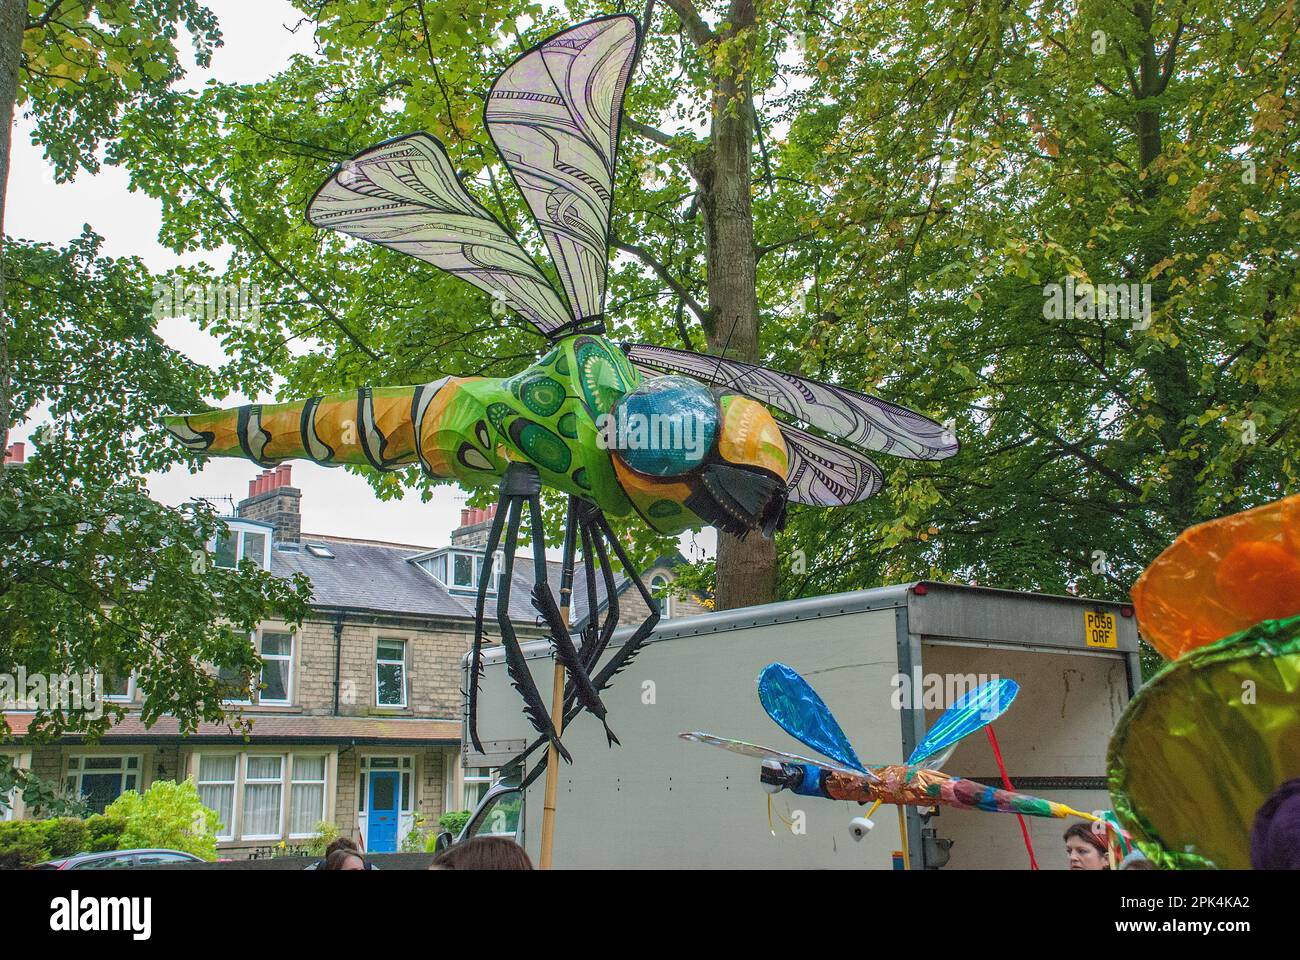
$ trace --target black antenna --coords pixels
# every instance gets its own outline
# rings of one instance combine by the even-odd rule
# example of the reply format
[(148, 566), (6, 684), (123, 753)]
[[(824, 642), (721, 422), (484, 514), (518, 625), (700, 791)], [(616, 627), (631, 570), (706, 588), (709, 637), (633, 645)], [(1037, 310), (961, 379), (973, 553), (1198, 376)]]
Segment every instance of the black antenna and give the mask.
[(716, 380), (722, 362), (729, 346), (730, 340), (739, 322), (740, 316), (736, 315), (718, 359), (713, 375), (711, 377), (708, 385), (712, 386)]

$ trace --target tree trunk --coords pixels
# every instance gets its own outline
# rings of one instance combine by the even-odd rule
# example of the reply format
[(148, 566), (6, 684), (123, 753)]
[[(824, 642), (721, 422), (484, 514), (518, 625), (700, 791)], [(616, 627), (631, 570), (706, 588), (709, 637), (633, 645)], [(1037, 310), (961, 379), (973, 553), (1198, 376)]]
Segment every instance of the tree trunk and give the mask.
[[(691, 171), (698, 184), (706, 234), (709, 307), (709, 320), (706, 329), (710, 353), (754, 362), (758, 360), (758, 315), (756, 297), (756, 256), (751, 198), (751, 170), (754, 128), (754, 110), (750, 80), (756, 10), (752, 0), (735, 0), (726, 19), (729, 28), (721, 35), (724, 42), (734, 37), (742, 41), (715, 73), (709, 147), (691, 159)], [(770, 602), (775, 595), (777, 565), (774, 542), (755, 532), (743, 539), (719, 531), (715, 610)]]
[[(0, 0), (0, 267), (3, 266), (5, 201), (10, 161), (10, 150), (23, 38), (27, 20), (27, 0)], [(3, 453), (8, 447), (8, 438), (11, 421), (11, 389), (9, 343), (9, 322), (5, 304), (4, 273), (0, 268), (0, 464), (3, 462)]]
[[(1174, 51), (1163, 68), (1153, 32), (1153, 10), (1149, 0), (1141, 0), (1132, 9), (1144, 30), (1137, 71), (1137, 106), (1135, 121), (1140, 168), (1148, 173), (1142, 188), (1145, 201), (1154, 209), (1161, 195), (1161, 180), (1154, 165), (1162, 153), (1162, 117), (1158, 98), (1164, 93), (1176, 66)], [(1158, 432), (1166, 454), (1181, 448), (1184, 418), (1201, 410), (1183, 346), (1164, 348), (1149, 352), (1144, 367), (1151, 379), (1156, 399), (1162, 409), (1164, 422)], [(1167, 514), (1175, 529), (1183, 529), (1196, 522), (1199, 462), (1180, 458), (1169, 463), (1169, 473), (1165, 488), (1168, 504)], [(1172, 239), (1166, 231), (1153, 231), (1144, 243), (1139, 258), (1144, 281), (1153, 267), (1168, 257), (1172, 250)], [(1169, 281), (1162, 277), (1152, 281), (1152, 312), (1168, 300)]]

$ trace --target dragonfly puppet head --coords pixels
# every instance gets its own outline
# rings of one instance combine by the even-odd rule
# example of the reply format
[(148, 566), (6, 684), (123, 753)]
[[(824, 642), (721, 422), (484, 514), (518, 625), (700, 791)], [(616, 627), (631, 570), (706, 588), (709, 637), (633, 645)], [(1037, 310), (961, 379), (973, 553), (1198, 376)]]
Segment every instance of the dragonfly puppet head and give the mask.
[(620, 483), (644, 515), (659, 527), (665, 520), (677, 527), (689, 515), (738, 536), (757, 529), (768, 537), (784, 522), (789, 461), (787, 447), (778, 422), (763, 405), (739, 394), (711, 387), (689, 377), (673, 375), (650, 378), (621, 399), (603, 425), (602, 440), (610, 451)]

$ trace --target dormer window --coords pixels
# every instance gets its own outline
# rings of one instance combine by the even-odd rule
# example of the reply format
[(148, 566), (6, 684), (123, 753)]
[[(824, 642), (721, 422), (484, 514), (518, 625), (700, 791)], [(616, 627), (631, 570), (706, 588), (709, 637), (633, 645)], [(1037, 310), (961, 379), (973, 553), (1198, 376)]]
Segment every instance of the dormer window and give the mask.
[[(422, 568), (442, 584), (455, 592), (466, 591), (476, 591), (482, 573), (483, 557), (480, 553), (468, 550), (452, 548), (444, 548), (433, 553), (411, 558), (411, 562)], [(502, 554), (498, 550), (494, 555), (494, 564), (488, 592), (495, 593), (499, 582)]]
[(226, 531), (208, 545), (213, 564), (218, 568), (235, 569), (241, 559), (249, 559), (261, 569), (268, 569), (270, 564), (270, 535), (272, 529), (269, 525), (237, 518), (225, 518)]

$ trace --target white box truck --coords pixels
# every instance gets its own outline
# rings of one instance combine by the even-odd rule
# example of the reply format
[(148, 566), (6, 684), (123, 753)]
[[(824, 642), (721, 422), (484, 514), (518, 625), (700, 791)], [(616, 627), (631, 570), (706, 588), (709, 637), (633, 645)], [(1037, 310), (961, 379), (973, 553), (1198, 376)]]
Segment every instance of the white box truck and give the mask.
[[(1131, 607), (1117, 603), (930, 582), (918, 582), (662, 621), (632, 663), (602, 696), (621, 746), (608, 747), (600, 724), (583, 713), (562, 734), (575, 763), (560, 768), (553, 864), (559, 868), (895, 868), (901, 843), (894, 808), (882, 807), (875, 816), (876, 828), (856, 843), (848, 824), (866, 811), (857, 804), (779, 792), (770, 819), (758, 761), (679, 739), (681, 732), (701, 731), (807, 755), (808, 749), (787, 735), (763, 712), (754, 683), (763, 665), (779, 660), (800, 672), (826, 701), (865, 764), (902, 762), (944, 706), (978, 682), (997, 677), (1017, 680), (1020, 694), (993, 727), (1014, 788), (1085, 811), (1108, 807), (1104, 762), (1109, 733), (1141, 679), (1137, 630)], [(465, 766), (503, 768), (502, 782), (489, 792), (458, 839), (489, 832), (514, 836), (537, 860), (545, 777), (519, 791), (520, 769), (508, 762), (535, 739), (498, 649), (488, 648), (480, 692), (478, 728), (485, 752), (476, 752), (465, 734)], [(910, 869), (1028, 868), (1020, 826), (1013, 815), (940, 808), (936, 816), (907, 809)], [(945, 772), (1001, 786), (990, 742), (979, 733), (964, 740), (943, 767)], [(1041, 869), (1066, 868), (1062, 820), (1026, 818)], [(538, 689), (550, 691), (553, 660), (547, 641), (524, 646)], [(621, 629), (611, 648), (631, 631)]]

